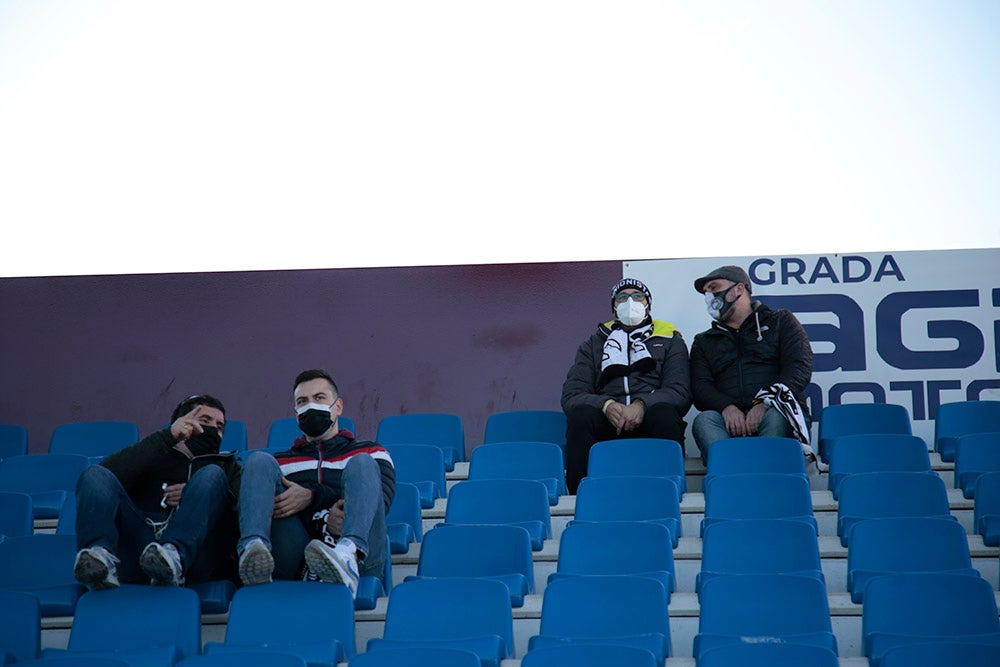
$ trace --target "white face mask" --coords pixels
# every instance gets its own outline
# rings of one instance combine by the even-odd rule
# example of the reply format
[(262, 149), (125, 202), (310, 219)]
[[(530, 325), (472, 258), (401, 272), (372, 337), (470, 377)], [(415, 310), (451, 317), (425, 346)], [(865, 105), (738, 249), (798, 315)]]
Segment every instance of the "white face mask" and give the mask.
[(636, 326), (642, 322), (646, 317), (646, 306), (630, 298), (621, 303), (617, 304), (615, 311), (618, 318), (621, 323), (627, 326)]

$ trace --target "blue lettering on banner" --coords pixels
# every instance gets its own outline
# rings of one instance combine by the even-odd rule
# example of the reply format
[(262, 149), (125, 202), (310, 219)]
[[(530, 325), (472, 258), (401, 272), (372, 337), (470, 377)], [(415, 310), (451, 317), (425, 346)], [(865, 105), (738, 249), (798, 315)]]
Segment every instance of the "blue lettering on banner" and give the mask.
[(797, 284), (815, 284), (822, 279), (834, 284), (864, 282), (870, 278), (875, 283), (887, 278), (894, 278), (901, 283), (906, 280), (898, 264), (892, 255), (884, 255), (874, 270), (871, 262), (864, 256), (845, 255), (840, 257), (839, 274), (834, 261), (824, 256), (819, 257), (811, 269), (805, 260), (793, 257), (781, 259), (777, 271), (773, 258), (759, 258), (750, 263), (748, 272), (752, 282), (756, 285), (773, 285), (779, 282), (783, 285), (787, 285), (794, 281)]
[(974, 324), (958, 320), (928, 321), (927, 326), (927, 336), (933, 339), (955, 339), (958, 344), (954, 350), (938, 351), (914, 351), (906, 347), (902, 340), (902, 316), (910, 309), (979, 306), (978, 290), (949, 290), (945, 291), (903, 292), (887, 295), (876, 308), (876, 342), (879, 355), (889, 364), (897, 368), (905, 369), (966, 368), (977, 363), (982, 357), (984, 350), (984, 336)]

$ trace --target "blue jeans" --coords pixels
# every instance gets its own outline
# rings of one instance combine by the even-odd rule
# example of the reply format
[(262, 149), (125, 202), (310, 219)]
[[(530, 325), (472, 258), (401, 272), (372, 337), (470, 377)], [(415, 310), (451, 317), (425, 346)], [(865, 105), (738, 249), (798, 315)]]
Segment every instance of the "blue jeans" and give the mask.
[[(234, 534), (224, 526), (229, 510), (227, 496), (228, 483), (224, 470), (215, 464), (196, 470), (185, 486), (181, 502), (171, 514), (167, 511), (147, 513), (136, 506), (114, 474), (101, 465), (92, 465), (83, 472), (77, 484), (77, 506), (76, 529), (78, 549), (102, 546), (120, 559), (117, 569), (119, 580), (125, 583), (149, 583), (149, 577), (138, 567), (141, 551), (151, 542), (170, 543), (176, 547), (181, 557), (186, 578), (192, 582), (228, 577), (232, 569), (232, 543), (226, 544), (226, 537)], [(169, 515), (169, 522), (158, 540), (150, 521), (164, 521)]]
[[(246, 460), (243, 470), (239, 506), (240, 538), (237, 549), (240, 554), (251, 539), (259, 538), (271, 549), (275, 562), (274, 579), (298, 579), (302, 568), (304, 550), (311, 538), (306, 525), (312, 514), (309, 509), (287, 518), (272, 520), (274, 497), (285, 490), (279, 465), (272, 455), (262, 452), (253, 452)], [(356, 546), (359, 552), (360, 575), (380, 576), (383, 570), (387, 542), (384, 505), (379, 464), (369, 454), (357, 454), (350, 458), (342, 474), (341, 481), (344, 503), (343, 537), (349, 538)]]
[[(707, 465), (708, 453), (711, 444), (719, 440), (732, 437), (727, 430), (724, 419), (721, 413), (716, 411), (705, 411), (700, 413), (695, 417), (692, 427), (692, 434), (701, 453), (702, 462)], [(756, 435), (772, 437), (794, 437), (791, 426), (778, 410), (769, 407), (765, 412), (760, 424)]]

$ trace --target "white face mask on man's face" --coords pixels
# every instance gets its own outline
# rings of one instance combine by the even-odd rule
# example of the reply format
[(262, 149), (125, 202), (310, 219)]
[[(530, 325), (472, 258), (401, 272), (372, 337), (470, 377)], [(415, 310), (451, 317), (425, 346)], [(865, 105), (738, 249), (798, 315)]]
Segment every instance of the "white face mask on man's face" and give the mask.
[(630, 298), (616, 306), (616, 314), (620, 322), (626, 326), (636, 326), (642, 322), (646, 317), (646, 306)]

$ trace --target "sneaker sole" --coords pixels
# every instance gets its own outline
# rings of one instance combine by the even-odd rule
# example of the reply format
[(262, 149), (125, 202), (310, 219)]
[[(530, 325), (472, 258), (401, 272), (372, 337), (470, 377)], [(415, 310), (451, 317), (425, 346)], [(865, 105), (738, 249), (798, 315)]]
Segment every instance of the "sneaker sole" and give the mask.
[(170, 586), (181, 586), (182, 580), (176, 577), (169, 563), (162, 555), (158, 549), (153, 548), (144, 550), (140, 558), (140, 568), (151, 578), (153, 585)]
[(320, 579), (325, 582), (345, 585), (354, 593), (357, 587), (357, 578), (351, 577), (349, 572), (344, 567), (325, 552), (321, 544), (312, 542), (305, 548), (305, 559), (307, 564)]
[(103, 561), (84, 551), (77, 559), (74, 568), (74, 577), (81, 583), (93, 590), (102, 590), (119, 587), (119, 581), (109, 578), (109, 569)]
[(239, 576), (244, 585), (256, 585), (271, 582), (274, 568), (274, 561), (272, 553), (263, 546), (258, 546), (245, 554), (239, 565)]

